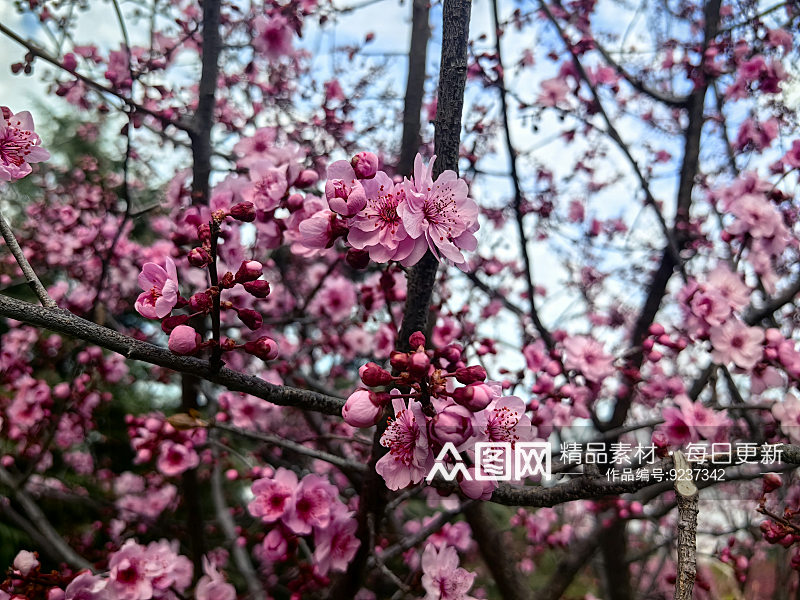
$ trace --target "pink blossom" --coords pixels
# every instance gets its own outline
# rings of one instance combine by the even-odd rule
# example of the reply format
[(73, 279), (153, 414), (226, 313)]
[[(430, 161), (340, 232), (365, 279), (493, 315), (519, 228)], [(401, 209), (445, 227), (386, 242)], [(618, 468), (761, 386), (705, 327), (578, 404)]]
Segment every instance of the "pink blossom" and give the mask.
[(214, 564), (204, 556), (203, 559), (203, 566), (204, 574), (199, 580), (195, 589), (194, 600), (236, 600), (236, 589), (231, 584), (226, 582), (222, 574), (218, 572)]
[(603, 345), (592, 337), (586, 336), (570, 336), (563, 342), (565, 353), (564, 364), (567, 369), (574, 369), (579, 371), (590, 381), (599, 383), (614, 372), (613, 357), (605, 353)]
[(292, 42), (293, 32), (289, 25), (288, 20), (282, 14), (277, 14), (271, 18), (261, 15), (255, 18), (253, 22), (256, 34), (253, 39), (252, 44), (254, 48), (272, 60), (277, 60), (282, 56), (290, 54), (292, 50)]
[(32, 570), (36, 568), (40, 564), (35, 554), (32, 552), (25, 550), (20, 550), (14, 559), (13, 564), (13, 568), (20, 572), (21, 575), (25, 577), (29, 575)]
[(81, 571), (69, 584), (66, 588), (65, 593), (64, 600), (114, 600), (107, 589), (107, 583), (105, 579), (88, 571)]
[(463, 406), (450, 402), (441, 407), (437, 407), (437, 414), (430, 420), (429, 431), (431, 439), (442, 445), (451, 443), (458, 447), (473, 437), (473, 412)]
[(355, 248), (368, 250), (371, 259), (377, 262), (386, 262), (390, 260), (405, 261), (415, 248), (416, 243), (408, 234), (398, 213), (398, 205), (406, 199), (401, 185), (393, 183), (386, 173), (380, 171), (371, 179), (362, 182), (366, 197), (366, 203), (362, 210), (351, 219), (348, 237), (348, 243)]
[(745, 194), (732, 204), (729, 211), (738, 218), (727, 230), (734, 235), (747, 234), (755, 238), (771, 237), (781, 232), (782, 228), (782, 223), (780, 215), (776, 210), (763, 196), (754, 194)]
[(340, 322), (350, 316), (353, 308), (356, 304), (356, 293), (352, 281), (340, 275), (336, 275), (327, 277), (311, 306), (312, 311), (316, 314), (325, 313), (335, 322)]
[(147, 600), (153, 597), (153, 584), (148, 572), (148, 557), (145, 548), (132, 540), (128, 540), (121, 549), (111, 555), (109, 562), (109, 571), (108, 590), (116, 600)]
[(423, 572), (422, 585), (426, 592), (425, 600), (473, 600), (467, 593), (472, 585), (476, 575), (458, 566), (459, 561), (456, 549), (450, 546), (443, 546), (438, 552), (433, 544), (428, 544), (423, 552), (421, 563)]
[(800, 140), (794, 140), (789, 150), (784, 157), (785, 163), (794, 168), (800, 167)]
[(193, 448), (189, 448), (183, 444), (179, 444), (169, 440), (166, 440), (161, 444), (159, 457), (156, 465), (160, 472), (167, 476), (177, 476), (189, 469), (196, 468), (199, 464), (199, 457)]
[(301, 535), (310, 533), (314, 527), (319, 528), (327, 527), (331, 519), (332, 510), (338, 498), (338, 491), (331, 483), (316, 474), (309, 474), (304, 477), (295, 491), (293, 504), (283, 516), (283, 523), (293, 532)]
[(344, 572), (360, 546), (360, 542), (356, 537), (357, 522), (352, 513), (340, 511), (327, 527), (315, 530), (314, 542), (315, 546), (314, 555), (315, 568), (322, 575), (326, 575), (330, 570)]
[(366, 193), (353, 168), (349, 162), (343, 160), (332, 163), (327, 170), (327, 180), (325, 186), (325, 195), (331, 210), (345, 217), (352, 217), (364, 208), (367, 202)]
[(738, 274), (733, 272), (724, 264), (720, 263), (716, 268), (709, 272), (707, 280), (707, 286), (711, 288), (721, 295), (729, 304), (735, 310), (740, 310), (749, 304), (750, 300), (750, 290)]
[(377, 156), (371, 152), (360, 152), (351, 159), (351, 164), (356, 174), (359, 179), (368, 179), (373, 177), (377, 172), (379, 162)]
[(762, 329), (755, 327), (749, 327), (740, 321), (732, 319), (719, 326), (715, 326), (710, 329), (710, 339), (712, 346), (712, 356), (715, 362), (722, 364), (726, 364), (732, 361), (741, 368), (748, 370), (752, 369), (762, 356), (762, 343), (764, 339), (764, 333)]
[(519, 441), (533, 441), (533, 428), (530, 417), (526, 413), (525, 401), (515, 396), (506, 396), (497, 398), (491, 402), (487, 408), (476, 416), (476, 431), (482, 440), (494, 442), (509, 442), (513, 444)]
[(13, 181), (21, 179), (32, 172), (30, 164), (40, 162), (50, 158), (49, 152), (41, 146), (41, 139), (34, 131), (33, 118), (27, 110), (16, 114), (7, 112), (7, 108), (3, 107), (0, 117), (0, 181)]
[(243, 137), (233, 148), (235, 154), (240, 158), (237, 162), (242, 166), (246, 167), (258, 161), (269, 157), (268, 151), (274, 146), (276, 138), (276, 129), (272, 127), (264, 127), (255, 130), (251, 137)]
[(185, 325), (179, 325), (173, 329), (169, 336), (168, 345), (169, 349), (176, 354), (185, 355), (191, 354), (195, 352), (201, 340), (200, 335), (192, 327)]
[(262, 478), (253, 483), (251, 490), (255, 497), (248, 505), (248, 510), (253, 517), (261, 518), (264, 522), (271, 523), (283, 517), (291, 507), (295, 490), (298, 486), (298, 480), (295, 473), (282, 467), (275, 472), (273, 477)]
[(569, 91), (569, 87), (561, 76), (541, 81), (541, 91), (537, 101), (540, 105), (550, 107), (555, 107), (564, 102)]
[(155, 263), (149, 261), (143, 265), (142, 270), (138, 277), (139, 286), (145, 291), (137, 298), (135, 305), (136, 310), (144, 317), (152, 319), (156, 318), (161, 319), (169, 315), (177, 303), (179, 291), (176, 266), (172, 259), (167, 256), (166, 261), (166, 269)]
[(382, 412), (383, 408), (379, 403), (373, 401), (374, 393), (366, 389), (358, 389), (349, 396), (342, 409), (343, 420), (353, 427), (370, 427), (376, 424)]
[(263, 541), (261, 549), (265, 558), (270, 561), (275, 562), (286, 560), (288, 557), (288, 541), (280, 528), (274, 528), (268, 532)]
[(379, 443), (390, 450), (376, 463), (376, 471), (385, 479), (388, 489), (397, 490), (421, 481), (432, 467), (434, 460), (428, 442), (426, 421), (420, 403), (414, 400), (409, 400), (408, 408), (402, 398), (394, 398), (393, 403), (395, 417), (390, 421)]
[(439, 253), (459, 266), (467, 262), (460, 250), (475, 250), (477, 242), (473, 234), (477, 229), (477, 204), (468, 197), (468, 185), (451, 170), (444, 171), (434, 183), (432, 173), (435, 155), (427, 166), (423, 162), (422, 156), (418, 154), (415, 159), (414, 174), (414, 181), (407, 179), (402, 183), (406, 201), (397, 205), (397, 210), (409, 235), (417, 241), (415, 248), (403, 262), (404, 266), (416, 263), (428, 249), (439, 259)]
[(271, 211), (278, 207), (288, 188), (286, 166), (278, 168), (269, 160), (260, 160), (252, 163), (249, 168), (249, 175), (252, 185), (242, 191), (242, 198), (252, 203), (259, 211)]
[(724, 412), (713, 411), (696, 402), (692, 402), (684, 393), (675, 398), (676, 407), (667, 407), (662, 410), (662, 415), (665, 420), (662, 430), (671, 444), (678, 446), (691, 442), (696, 442), (702, 437), (713, 440), (720, 439), (724, 434), (730, 422)]
[(776, 420), (780, 423), (781, 430), (790, 438), (793, 443), (800, 443), (800, 402), (795, 395), (791, 393), (787, 393), (782, 402), (777, 402), (773, 404), (771, 411)]

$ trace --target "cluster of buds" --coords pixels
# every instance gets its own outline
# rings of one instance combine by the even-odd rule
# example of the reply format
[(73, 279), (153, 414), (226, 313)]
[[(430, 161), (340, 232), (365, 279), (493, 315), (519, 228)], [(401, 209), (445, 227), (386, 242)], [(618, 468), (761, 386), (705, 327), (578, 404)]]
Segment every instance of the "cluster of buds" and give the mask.
[[(391, 372), (372, 362), (363, 365), (358, 371), (365, 388), (358, 388), (346, 401), (342, 413), (346, 422), (355, 427), (370, 427), (379, 421), (384, 408), (396, 397), (412, 398), (420, 402), (427, 416), (432, 418), (431, 427), (439, 432), (443, 441), (448, 441), (458, 431), (458, 437), (463, 437), (464, 424), (471, 421), (471, 415), (484, 409), (497, 397), (497, 392), (485, 382), (487, 374), (484, 368), (478, 365), (468, 366), (463, 362), (463, 349), (457, 344), (452, 344), (440, 349), (425, 349), (426, 337), (420, 332), (415, 332), (409, 339), (412, 350), (405, 352), (395, 350), (390, 356)], [(431, 399), (449, 399), (455, 401), (437, 413)]]
[(674, 339), (666, 333), (664, 328), (661, 324), (653, 323), (648, 330), (651, 337), (644, 339), (642, 343), (642, 348), (646, 359), (651, 362), (657, 362), (663, 357), (663, 353), (654, 347), (658, 345), (668, 349), (678, 354), (687, 347), (688, 343), (686, 339), (682, 337)]
[[(800, 524), (797, 519), (800, 515), (800, 509), (785, 508), (782, 516), (774, 514), (766, 508), (767, 496), (784, 485), (779, 474), (773, 473), (764, 474), (762, 496), (757, 510), (769, 518), (759, 525), (765, 540), (771, 544), (776, 544), (788, 548), (800, 542)], [(792, 569), (800, 571), (800, 551), (796, 551), (791, 562)]]

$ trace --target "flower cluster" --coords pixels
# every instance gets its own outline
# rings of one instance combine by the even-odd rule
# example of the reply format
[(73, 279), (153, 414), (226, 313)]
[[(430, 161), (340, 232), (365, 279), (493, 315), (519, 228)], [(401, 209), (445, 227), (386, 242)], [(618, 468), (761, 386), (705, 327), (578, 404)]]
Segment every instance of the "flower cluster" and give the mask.
[(158, 412), (139, 416), (127, 415), (126, 420), (131, 445), (136, 454), (134, 462), (140, 464), (148, 462), (154, 458), (159, 472), (168, 477), (175, 477), (189, 469), (196, 468), (200, 462), (200, 457), (194, 446), (204, 444), (206, 437), (206, 430), (202, 427), (193, 427), (183, 430), (177, 429)]
[(303, 244), (311, 248), (329, 248), (338, 237), (346, 235), (348, 244), (360, 253), (351, 253), (352, 261), (359, 262), (365, 253), (375, 262), (397, 261), (406, 266), (415, 265), (429, 249), (439, 260), (443, 257), (460, 266), (466, 263), (462, 250), (475, 250), (477, 243), (474, 233), (479, 229), (477, 204), (468, 196), (468, 185), (451, 170), (444, 171), (434, 182), (432, 174), (435, 156), (427, 166), (419, 154), (415, 159), (414, 176), (398, 182), (379, 169), (377, 156), (364, 151), (349, 161), (337, 161), (328, 166), (325, 194), (328, 205), (300, 224)]
[[(463, 359), (463, 350), (457, 343), (435, 350), (425, 350), (425, 335), (417, 331), (408, 339), (413, 350), (409, 352), (394, 351), (389, 358), (394, 374), (373, 363), (364, 364), (359, 371), (362, 382), (369, 388), (391, 388), (389, 392), (360, 388), (348, 397), (342, 411), (344, 421), (355, 427), (367, 427), (376, 424), (390, 403), (393, 414), (380, 443), (390, 450), (377, 462), (376, 469), (391, 490), (396, 490), (422, 481), (434, 464), (434, 458), (445, 444), (450, 443), (460, 451), (470, 452), (477, 441), (506, 442), (531, 441), (534, 437), (534, 430), (523, 401), (515, 396), (501, 396), (501, 386), (486, 382), (486, 370), (479, 365), (467, 366)], [(487, 498), (495, 488), (492, 481), (465, 481), (460, 482), (463, 493), (472, 498)], [(410, 390), (401, 394), (400, 389)]]
[(353, 515), (339, 499), (338, 490), (324, 478), (314, 474), (307, 474), (300, 481), (294, 472), (279, 467), (271, 476), (258, 479), (250, 487), (255, 498), (247, 505), (250, 514), (266, 523), (279, 523), (265, 536), (262, 548), (264, 556), (271, 561), (283, 561), (289, 557), (289, 548), (296, 537), (313, 534), (314, 546), (313, 558), (316, 575), (325, 576), (330, 571), (344, 571), (361, 543), (355, 538), (356, 522)]
[(35, 132), (32, 116), (27, 110), (14, 114), (5, 106), (0, 106), (0, 181), (16, 181), (28, 175), (32, 172), (31, 164), (43, 161), (51, 158), (49, 152), (41, 146), (41, 140)]

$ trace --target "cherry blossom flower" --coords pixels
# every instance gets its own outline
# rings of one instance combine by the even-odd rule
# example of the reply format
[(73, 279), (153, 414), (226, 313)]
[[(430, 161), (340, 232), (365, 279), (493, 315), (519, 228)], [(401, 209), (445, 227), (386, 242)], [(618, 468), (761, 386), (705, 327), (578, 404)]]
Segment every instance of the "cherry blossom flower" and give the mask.
[(406, 201), (398, 204), (397, 210), (409, 235), (417, 241), (414, 250), (401, 264), (408, 265), (415, 264), (428, 249), (439, 259), (439, 253), (459, 266), (467, 262), (460, 250), (474, 250), (478, 244), (473, 234), (477, 229), (477, 204), (468, 197), (468, 185), (451, 170), (444, 171), (434, 183), (432, 176), (433, 165), (436, 157), (433, 157), (427, 167), (418, 153), (415, 159), (413, 180), (407, 179), (402, 183)]
[(160, 472), (167, 476), (177, 476), (189, 469), (196, 468), (199, 464), (199, 458), (195, 450), (184, 445), (167, 440), (161, 445), (157, 466)]
[(342, 509), (335, 516), (327, 527), (315, 530), (314, 542), (315, 548), (313, 556), (316, 570), (322, 575), (326, 575), (330, 570), (344, 572), (360, 546), (360, 542), (356, 537), (357, 522), (352, 512), (346, 512)]
[(103, 578), (88, 571), (81, 571), (69, 584), (66, 588), (65, 593), (64, 600), (114, 600), (107, 589), (107, 581)]
[(402, 185), (393, 183), (386, 173), (380, 171), (371, 179), (362, 182), (365, 193), (366, 203), (362, 210), (351, 219), (348, 237), (348, 243), (355, 248), (368, 250), (371, 259), (377, 262), (386, 262), (390, 260), (405, 261), (415, 248), (416, 243), (408, 234), (398, 213), (398, 206), (405, 198)]
[(254, 48), (272, 60), (276, 60), (283, 56), (292, 53), (292, 42), (293, 32), (289, 25), (288, 20), (282, 14), (278, 14), (270, 18), (260, 15), (254, 19), (253, 23), (256, 33), (253, 39), (252, 44)]
[(271, 160), (260, 160), (250, 164), (249, 175), (252, 185), (242, 191), (242, 197), (245, 201), (252, 202), (256, 209), (264, 211), (271, 211), (278, 207), (288, 188), (286, 166), (277, 168)]
[(293, 504), (283, 516), (283, 523), (292, 531), (300, 535), (310, 533), (314, 527), (323, 528), (327, 527), (330, 522), (332, 509), (338, 495), (337, 489), (325, 479), (315, 474), (309, 474), (304, 477), (294, 492)]
[(30, 164), (40, 162), (50, 158), (49, 152), (41, 146), (41, 140), (34, 130), (33, 118), (28, 110), (15, 114), (11, 113), (6, 107), (2, 107), (2, 113), (0, 117), (0, 181), (16, 181), (26, 176), (32, 172)]
[(148, 573), (148, 556), (145, 548), (132, 540), (128, 540), (119, 551), (112, 554), (109, 563), (109, 573), (108, 588), (115, 599), (122, 600), (145, 600), (153, 597), (153, 583)]
[(195, 352), (201, 340), (200, 335), (192, 327), (185, 325), (179, 325), (173, 329), (169, 336), (168, 345), (169, 349), (176, 354), (185, 355), (191, 354)]
[(773, 404), (771, 411), (776, 420), (780, 423), (781, 429), (791, 440), (794, 443), (800, 443), (800, 402), (795, 395), (791, 393), (787, 393), (782, 402), (777, 402)]
[(525, 401), (515, 396), (506, 396), (494, 399), (485, 410), (476, 415), (477, 422), (476, 431), (482, 440), (493, 442), (509, 442), (513, 444), (519, 441), (533, 441), (533, 428), (530, 417), (526, 413)]
[(332, 163), (327, 170), (327, 181), (325, 187), (325, 195), (331, 210), (345, 217), (352, 217), (364, 208), (367, 202), (365, 190), (358, 178), (350, 162), (342, 160)]
[(281, 518), (291, 508), (295, 490), (298, 486), (297, 474), (282, 467), (275, 472), (273, 477), (262, 478), (253, 483), (251, 490), (255, 497), (248, 505), (248, 510), (250, 514), (268, 523), (274, 522)]
[(236, 590), (234, 586), (226, 582), (222, 574), (217, 571), (216, 567), (205, 555), (203, 558), (203, 566), (204, 574), (199, 580), (195, 589), (195, 600), (236, 600)]
[(698, 441), (701, 437), (713, 440), (719, 440), (724, 436), (730, 423), (725, 413), (711, 410), (705, 407), (700, 403), (691, 401), (684, 393), (675, 398), (675, 406), (665, 407), (662, 412), (665, 422), (660, 430), (666, 435), (670, 443), (677, 446)]
[(384, 479), (388, 488), (392, 490), (397, 490), (421, 481), (432, 467), (435, 460), (429, 447), (426, 422), (421, 403), (410, 399), (407, 407), (403, 399), (395, 398), (392, 403), (395, 414), (381, 438), (380, 444), (390, 449), (376, 464), (376, 470)]
[(13, 564), (13, 568), (17, 570), (22, 576), (26, 576), (40, 564), (35, 554), (32, 552), (25, 550), (20, 550), (14, 559)]
[(177, 303), (179, 290), (176, 267), (172, 258), (166, 257), (166, 269), (155, 263), (149, 261), (143, 265), (142, 270), (138, 277), (139, 286), (145, 291), (136, 299), (135, 308), (142, 316), (152, 319), (161, 319), (169, 315)]
[(719, 326), (710, 328), (710, 339), (712, 346), (712, 356), (715, 362), (722, 364), (733, 362), (742, 369), (751, 370), (762, 357), (762, 343), (764, 339), (764, 331), (759, 328), (747, 326), (740, 321), (732, 319)]
[(422, 585), (426, 592), (425, 600), (474, 600), (467, 594), (477, 576), (458, 566), (459, 561), (456, 549), (450, 546), (443, 546), (438, 552), (433, 544), (428, 544), (423, 552), (421, 563), (423, 572)]
[(565, 351), (564, 364), (567, 369), (574, 369), (580, 371), (589, 381), (600, 383), (614, 372), (613, 357), (605, 353), (603, 345), (592, 337), (586, 336), (570, 336), (563, 342)]

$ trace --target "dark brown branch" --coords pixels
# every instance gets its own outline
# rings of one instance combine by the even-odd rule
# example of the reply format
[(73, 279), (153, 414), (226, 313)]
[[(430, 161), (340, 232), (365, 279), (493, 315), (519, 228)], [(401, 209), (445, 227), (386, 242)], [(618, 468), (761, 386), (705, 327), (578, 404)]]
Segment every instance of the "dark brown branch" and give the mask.
[(674, 594), (674, 600), (692, 600), (692, 593), (696, 575), (696, 538), (698, 507), (698, 488), (691, 480), (691, 468), (681, 451), (676, 451), (676, 468), (689, 473), (689, 480), (676, 479), (675, 486), (676, 497), (678, 508), (678, 556), (677, 579)]
[(508, 541), (503, 539), (503, 533), (498, 527), (497, 523), (493, 523), (486, 513), (485, 504), (477, 502), (465, 507), (464, 513), (482, 557), (489, 569), (502, 598), (506, 600), (524, 600), (533, 598), (530, 588), (527, 583), (516, 568), (514, 558), (508, 552), (509, 546)]
[(407, 176), (411, 175), (413, 168), (413, 163), (420, 146), (421, 140), (420, 132), (422, 103), (424, 95), (424, 86), (426, 75), (427, 51), (428, 40), (430, 36), (429, 17), (430, 5), (429, 0), (413, 0), (412, 5), (412, 18), (411, 37), (408, 55), (408, 71), (404, 102), (403, 121), (400, 155), (397, 166), (397, 171), (400, 175)]
[(89, 342), (122, 355), (131, 360), (138, 360), (204, 379), (223, 386), (230, 390), (243, 392), (263, 399), (277, 405), (294, 407), (332, 415), (341, 415), (342, 399), (329, 397), (312, 391), (271, 384), (257, 377), (237, 372), (224, 367), (214, 374), (210, 372), (209, 361), (197, 358), (177, 355), (167, 349), (129, 337), (76, 316), (62, 309), (50, 309), (0, 295), (0, 315), (14, 319), (30, 325), (47, 329), (71, 337)]

